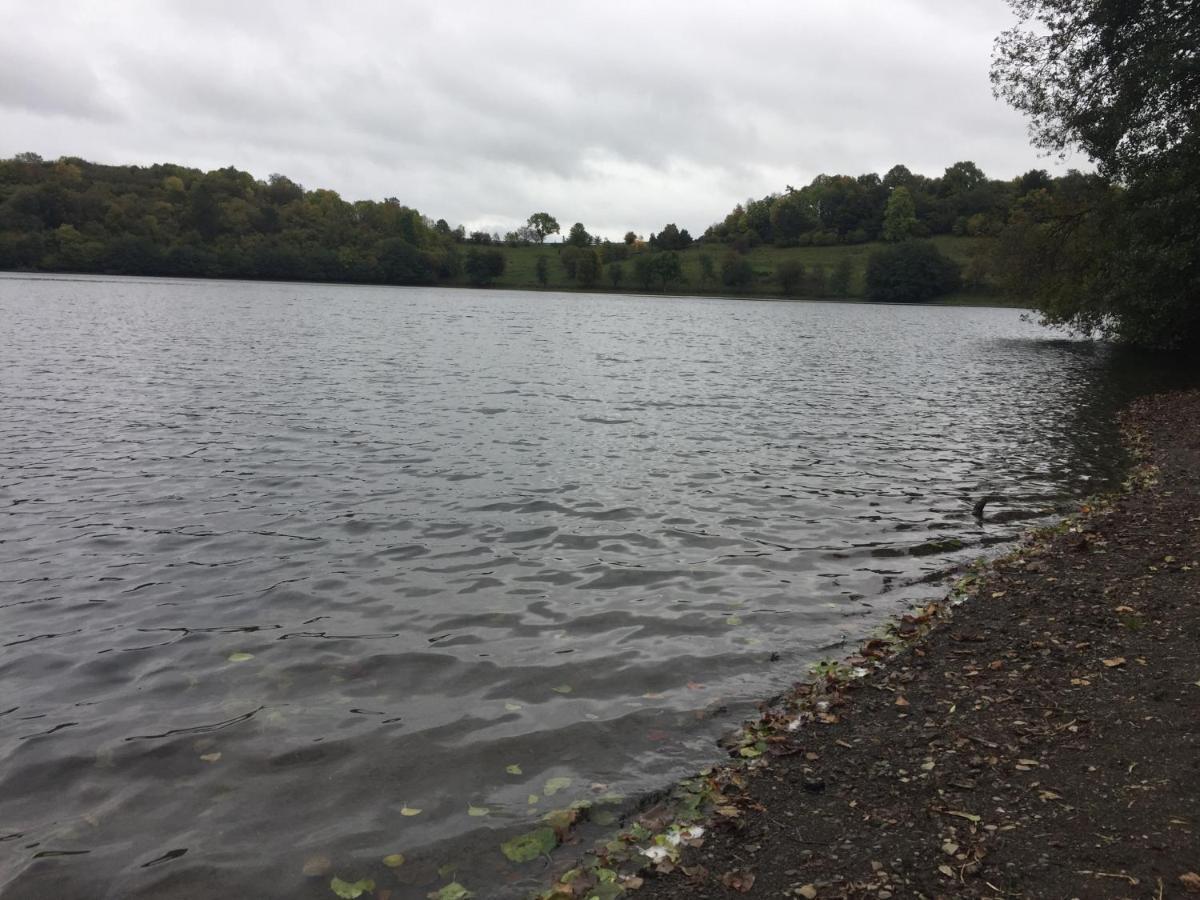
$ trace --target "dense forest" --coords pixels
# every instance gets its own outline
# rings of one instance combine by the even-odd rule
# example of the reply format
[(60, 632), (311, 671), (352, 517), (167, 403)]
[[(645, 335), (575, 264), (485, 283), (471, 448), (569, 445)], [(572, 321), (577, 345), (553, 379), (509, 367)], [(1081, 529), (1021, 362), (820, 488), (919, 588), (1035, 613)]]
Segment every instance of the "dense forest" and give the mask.
[[(989, 282), (992, 266), (986, 253), (948, 254), (920, 238), (942, 235), (996, 236), (1030, 199), (1072, 191), (1088, 177), (1074, 174), (1056, 180), (1038, 170), (1009, 181), (988, 179), (972, 162), (959, 162), (934, 179), (897, 165), (885, 175), (819, 176), (810, 185), (742, 203), (697, 239), (671, 222), (645, 239), (629, 231), (620, 241), (604, 241), (576, 222), (556, 245), (544, 241), (562, 230), (554, 217), (541, 211), (508, 235), (472, 232), (424, 216), (394, 199), (348, 202), (329, 189), (307, 190), (282, 174), (261, 181), (232, 167), (209, 172), (168, 164), (144, 167), (99, 165), (73, 157), (50, 161), (28, 153), (0, 162), (0, 269), (145, 275), (286, 279), (395, 284), (493, 283), (515, 262), (530, 269), (524, 285), (661, 291), (685, 288), (802, 296), (865, 296), (872, 299), (920, 301), (964, 286), (979, 289)], [(764, 262), (760, 247), (792, 248), (867, 245), (882, 241), (893, 245), (868, 255), (842, 254), (807, 263), (793, 253)], [(541, 251), (529, 262), (529, 249)]]

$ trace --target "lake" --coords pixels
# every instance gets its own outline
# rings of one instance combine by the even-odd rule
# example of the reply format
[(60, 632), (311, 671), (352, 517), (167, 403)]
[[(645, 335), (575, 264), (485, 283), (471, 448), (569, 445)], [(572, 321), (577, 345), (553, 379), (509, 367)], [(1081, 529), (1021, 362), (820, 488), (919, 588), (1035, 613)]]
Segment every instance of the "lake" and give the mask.
[[(1132, 396), (1170, 382), (1150, 365), (1039, 328), (1017, 310), (286, 284), (0, 276), (0, 759), (0, 896), (7, 898), (331, 897), (329, 878), (373, 878), (395, 898), (420, 897), (455, 877), (482, 897), (519, 896), (538, 881), (546, 862), (510, 865), (498, 847), (556, 807), (602, 798), (618, 816), (642, 795), (721, 757), (715, 739), (817, 660), (842, 656), (889, 615), (947, 589), (946, 573), (1119, 478), (1123, 463), (1113, 413)], [(1002, 494), (982, 524), (970, 512), (982, 494)]]

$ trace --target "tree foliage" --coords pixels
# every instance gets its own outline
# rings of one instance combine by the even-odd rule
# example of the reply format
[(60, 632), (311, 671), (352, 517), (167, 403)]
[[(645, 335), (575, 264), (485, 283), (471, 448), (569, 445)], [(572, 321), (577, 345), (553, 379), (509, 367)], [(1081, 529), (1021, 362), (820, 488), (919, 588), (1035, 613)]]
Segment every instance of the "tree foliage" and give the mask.
[(440, 227), (395, 199), (348, 202), (329, 190), (306, 190), (281, 174), (262, 182), (232, 167), (208, 172), (173, 165), (105, 166), (70, 157), (51, 163), (28, 153), (0, 162), (0, 269), (79, 271), (137, 275), (206, 276), (417, 284), (453, 278), (459, 273), (461, 232)]
[(1032, 292), (1046, 321), (1148, 347), (1179, 348), (1200, 345), (1200, 168), (1200, 5), (1182, 0), (1009, 0), (1020, 21), (997, 40), (992, 75), (996, 93), (1029, 116), (1035, 143), (1050, 151), (1081, 150), (1097, 163), (1100, 176), (1051, 192), (1031, 184), (1001, 240), (1000, 264), (1009, 281)]
[(911, 236), (917, 224), (916, 209), (912, 196), (907, 187), (902, 185), (894, 188), (889, 196), (884, 215), (883, 236), (886, 241), (893, 242), (904, 240)]
[(892, 302), (922, 302), (957, 289), (961, 285), (959, 265), (939, 251), (931, 242), (914, 240), (886, 247), (871, 254), (866, 267), (866, 295), (869, 300)]
[(537, 243), (543, 243), (546, 237), (551, 234), (556, 234), (560, 232), (560, 226), (556, 219), (547, 212), (536, 212), (529, 217), (526, 226)]

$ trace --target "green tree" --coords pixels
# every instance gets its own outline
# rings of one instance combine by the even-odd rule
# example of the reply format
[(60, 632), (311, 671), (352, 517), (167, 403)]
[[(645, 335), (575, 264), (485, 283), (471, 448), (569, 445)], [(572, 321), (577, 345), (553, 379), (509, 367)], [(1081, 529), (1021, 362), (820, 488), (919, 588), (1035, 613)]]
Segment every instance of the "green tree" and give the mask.
[(578, 222), (571, 226), (566, 242), (569, 245), (576, 247), (586, 247), (590, 245), (592, 241), (591, 235), (586, 230), (582, 223)]
[(723, 258), (721, 266), (721, 282), (726, 287), (740, 290), (750, 285), (754, 277), (754, 272), (752, 264), (744, 255), (734, 252), (730, 252)]
[(776, 278), (784, 295), (797, 295), (805, 281), (806, 268), (801, 261), (789, 259), (780, 262), (776, 269)]
[(1200, 69), (1195, 52), (1200, 38), (1200, 5), (1182, 0), (1009, 0), (1019, 22), (998, 39), (991, 73), (996, 94), (1030, 117), (1035, 144), (1060, 155), (1077, 148), (1097, 163), (1100, 177), (1083, 198), (1035, 190), (1001, 239), (1001, 268), (1008, 283), (1028, 286), (1046, 321), (1148, 347), (1181, 349), (1200, 346), (1200, 204)]
[(473, 248), (467, 252), (463, 268), (473, 285), (482, 286), (489, 284), (493, 279), (502, 275), (506, 267), (506, 259), (503, 251), (496, 249), (483, 249)]
[(539, 284), (544, 287), (547, 285), (549, 276), (548, 259), (544, 254), (538, 256), (535, 263), (535, 275)]
[(714, 262), (710, 254), (706, 252), (701, 252), (698, 256), (698, 261), (700, 269), (700, 279), (702, 286), (716, 281), (716, 272)]
[(838, 262), (831, 273), (829, 281), (829, 291), (832, 296), (839, 297), (846, 297), (851, 295), (852, 272), (853, 273), (851, 261), (848, 257), (843, 256)]
[(958, 264), (941, 253), (932, 242), (915, 240), (892, 245), (871, 254), (868, 258), (865, 277), (867, 298), (875, 301), (898, 302), (922, 302), (957, 289), (960, 285), (960, 270)]
[(528, 218), (526, 226), (536, 243), (543, 243), (546, 237), (551, 234), (556, 234), (560, 232), (560, 226), (556, 219), (546, 212), (536, 212)]
[(608, 268), (610, 282), (613, 289), (619, 289), (624, 277), (624, 269), (621, 262), (613, 262)]
[(916, 208), (911, 194), (907, 187), (898, 186), (891, 191), (884, 214), (883, 235), (885, 240), (892, 242), (904, 240), (911, 236), (917, 223)]
[(582, 287), (587, 288), (593, 286), (601, 278), (602, 266), (598, 252), (594, 249), (589, 248), (581, 251), (578, 256), (576, 264), (576, 281)]

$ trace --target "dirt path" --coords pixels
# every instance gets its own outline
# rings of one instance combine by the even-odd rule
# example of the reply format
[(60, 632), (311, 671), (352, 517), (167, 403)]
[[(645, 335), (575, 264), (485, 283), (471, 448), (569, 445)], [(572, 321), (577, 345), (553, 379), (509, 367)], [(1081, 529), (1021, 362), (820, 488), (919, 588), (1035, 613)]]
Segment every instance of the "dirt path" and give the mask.
[(1155, 478), (1079, 526), (1053, 534), (989, 569), (970, 600), (879, 670), (839, 686), (816, 685), (825, 699), (801, 728), (769, 742), (770, 762), (752, 775), (705, 834), (703, 846), (685, 850), (673, 873), (646, 877), (639, 898), (786, 897), (933, 897), (1144, 898), (1200, 896), (1200, 847), (1200, 391), (1142, 400), (1127, 419), (1143, 437)]

